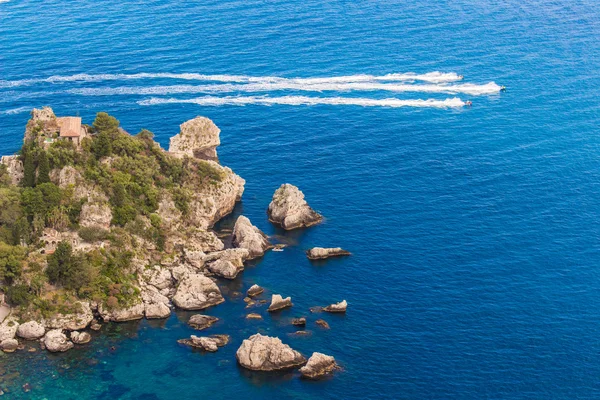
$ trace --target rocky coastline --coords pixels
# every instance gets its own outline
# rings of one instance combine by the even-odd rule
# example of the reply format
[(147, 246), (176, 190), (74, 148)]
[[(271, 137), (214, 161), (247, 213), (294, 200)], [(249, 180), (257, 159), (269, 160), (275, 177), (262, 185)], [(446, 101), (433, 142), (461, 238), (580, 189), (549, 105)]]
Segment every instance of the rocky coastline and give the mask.
[[(14, 196), (14, 220), (2, 221), (0, 257), (10, 263), (12, 271), (1, 271), (0, 350), (9, 353), (16, 351), (25, 343), (39, 342), (40, 348), (53, 352), (64, 352), (91, 341), (89, 330), (101, 330), (104, 323), (168, 318), (174, 310), (202, 311), (225, 302), (218, 279), (232, 280), (242, 273), (247, 262), (261, 257), (275, 247), (267, 236), (242, 215), (237, 218), (227, 246), (212, 229), (215, 223), (230, 213), (243, 194), (245, 181), (230, 169), (219, 164), (217, 156), (220, 130), (209, 118), (197, 117), (180, 125), (180, 133), (171, 138), (169, 151), (162, 150), (147, 130), (134, 136), (121, 129), (117, 120), (100, 112), (92, 126), (81, 125), (81, 141), (65, 141), (61, 132), (62, 118), (56, 116), (51, 108), (34, 109), (26, 128), (23, 149), (19, 155), (2, 157), (0, 164), (0, 198), (6, 204)], [(332, 357), (315, 352), (309, 360), (277, 338), (256, 334), (243, 341), (236, 354), (237, 361), (244, 369), (270, 371), (302, 367), (301, 376), (314, 379), (330, 373), (338, 367)], [(285, 183), (275, 192), (267, 213), (270, 221), (286, 230), (308, 227), (322, 222), (323, 217), (310, 207), (297, 187)], [(228, 335), (213, 335), (181, 339), (179, 343), (212, 352), (229, 343)], [(57, 196), (55, 208), (27, 213), (31, 196), (47, 196), (48, 192)], [(197, 330), (209, 329), (219, 319), (198, 313), (190, 318), (189, 325)], [(350, 254), (344, 250), (314, 248), (306, 254), (312, 259)], [(268, 311), (275, 312), (292, 306), (291, 298), (273, 294)], [(256, 284), (247, 290), (247, 308), (254, 304), (265, 289)], [(345, 312), (347, 304), (343, 302), (322, 308), (329, 312)], [(303, 327), (307, 322), (305, 317), (294, 319), (293, 325)], [(68, 275), (75, 269), (91, 276)], [(263, 319), (259, 314), (249, 313), (247, 319)], [(155, 172), (143, 170), (143, 163), (155, 168)], [(27, 226), (26, 232), (19, 231), (19, 224)]]

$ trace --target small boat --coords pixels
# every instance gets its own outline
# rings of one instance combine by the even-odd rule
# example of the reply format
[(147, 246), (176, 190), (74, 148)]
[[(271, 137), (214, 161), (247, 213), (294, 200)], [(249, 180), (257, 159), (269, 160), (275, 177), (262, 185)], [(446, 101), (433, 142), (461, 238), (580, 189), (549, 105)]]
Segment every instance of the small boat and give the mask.
[(506, 87), (505, 86), (501, 86), (500, 91), (505, 92), (506, 91)]
[(470, 107), (471, 105), (472, 107), (472, 101), (467, 101), (466, 100), (465, 105)]

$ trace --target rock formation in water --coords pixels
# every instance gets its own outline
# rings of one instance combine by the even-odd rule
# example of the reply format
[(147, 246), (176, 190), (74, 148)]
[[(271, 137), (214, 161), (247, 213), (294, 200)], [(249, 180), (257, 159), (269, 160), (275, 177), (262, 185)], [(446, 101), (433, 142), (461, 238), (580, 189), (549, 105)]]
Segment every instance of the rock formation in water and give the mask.
[(305, 326), (306, 324), (306, 319), (305, 317), (301, 317), (299, 318), (294, 318), (292, 321), (292, 325), (297, 326)]
[(208, 352), (216, 352), (218, 349), (218, 347), (222, 347), (229, 343), (230, 338), (229, 335), (218, 335), (212, 335), (208, 337), (200, 337), (193, 335), (188, 339), (184, 339), (178, 340), (178, 344), (179, 343), (198, 348)]
[(186, 310), (200, 310), (225, 302), (217, 285), (209, 278), (202, 274), (190, 274), (180, 282), (176, 292), (172, 299), (175, 305), (180, 308)]
[(251, 259), (257, 258), (263, 256), (266, 250), (272, 247), (272, 246), (265, 234), (252, 224), (248, 218), (244, 216), (239, 216), (235, 224), (232, 235), (232, 246), (239, 248), (244, 248), (248, 250), (249, 254), (248, 258)]
[(285, 308), (288, 308), (293, 306), (292, 302), (291, 301), (291, 297), (284, 298), (283, 299), (281, 295), (277, 294), (273, 294), (272, 296), (271, 303), (268, 309), (269, 312), (273, 312), (281, 310)]
[(279, 338), (266, 336), (260, 334), (256, 334), (247, 339), (246, 338), (236, 352), (236, 357), (240, 365), (245, 368), (252, 370), (265, 371), (272, 371), (293, 368), (303, 364), (307, 361), (301, 354), (282, 342)]
[(347, 308), (347, 304), (346, 300), (344, 300), (340, 302), (335, 304), (332, 304), (324, 308), (323, 307), (323, 311), (333, 313), (345, 313)]
[(211, 316), (200, 314), (196, 314), (189, 318), (188, 324), (192, 327), (197, 330), (202, 330), (206, 329), (211, 326), (219, 320), (218, 318)]
[(76, 344), (80, 344), (80, 345), (88, 343), (91, 341), (91, 336), (89, 333), (85, 332), (76, 331), (72, 331), (70, 334), (71, 341)]
[(247, 292), (247, 295), (250, 297), (255, 297), (263, 293), (265, 289), (256, 284), (255, 284), (249, 288)]
[(322, 353), (314, 352), (306, 364), (301, 369), (300, 367), (300, 372), (303, 378), (314, 379), (319, 379), (332, 372), (338, 367), (334, 358), (334, 357), (323, 354)]
[(313, 210), (304, 199), (304, 195), (297, 187), (290, 184), (284, 184), (275, 191), (267, 212), (270, 221), (279, 225), (286, 230), (290, 230), (303, 227), (308, 227), (322, 222), (322, 216)]
[(28, 322), (21, 324), (16, 331), (16, 335), (21, 338), (28, 340), (35, 340), (39, 339), (45, 335), (45, 329), (43, 325), (35, 321), (28, 321)]
[(41, 341), (43, 345), (48, 351), (53, 352), (62, 352), (66, 351), (70, 349), (74, 346), (72, 342), (68, 340), (66, 336), (61, 329), (55, 329), (47, 332)]
[(341, 248), (326, 248), (316, 247), (309, 249), (306, 253), (308, 258), (312, 260), (325, 259), (330, 257), (347, 256), (351, 255), (351, 253)]

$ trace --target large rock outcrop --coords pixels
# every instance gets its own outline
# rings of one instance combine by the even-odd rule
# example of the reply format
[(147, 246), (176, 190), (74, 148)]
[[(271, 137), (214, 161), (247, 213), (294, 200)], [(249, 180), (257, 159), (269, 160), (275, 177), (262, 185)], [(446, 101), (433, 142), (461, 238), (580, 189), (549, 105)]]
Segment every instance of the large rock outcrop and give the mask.
[(296, 186), (289, 184), (284, 184), (275, 191), (267, 212), (270, 221), (280, 225), (283, 229), (288, 230), (304, 227), (308, 227), (322, 222), (322, 216), (313, 210), (304, 199), (304, 195)]
[(140, 319), (144, 318), (145, 307), (143, 302), (141, 302), (128, 307), (118, 307), (110, 308), (102, 304), (99, 305), (98, 310), (99, 313), (102, 317), (105, 322), (111, 321), (118, 322), (122, 322)]
[(178, 307), (185, 310), (201, 310), (225, 301), (217, 285), (209, 278), (202, 274), (189, 274), (180, 281), (175, 294), (172, 299), (174, 304)]
[(86, 203), (82, 206), (79, 223), (83, 227), (88, 227), (105, 229), (109, 229), (112, 218), (112, 211), (110, 206), (105, 203)]
[(6, 170), (10, 178), (13, 185), (18, 185), (24, 177), (24, 167), (22, 161), (19, 160), (19, 156), (14, 155), (12, 156), (2, 156), (0, 160), (0, 164), (6, 165)]
[(93, 318), (92, 311), (88, 302), (80, 301), (77, 306), (80, 310), (78, 312), (70, 314), (56, 314), (43, 322), (46, 328), (51, 329), (62, 329), (71, 331), (84, 329), (92, 322)]
[(279, 338), (266, 336), (260, 334), (256, 334), (245, 340), (236, 352), (236, 359), (242, 367), (252, 370), (267, 371), (282, 370), (296, 367), (305, 363), (306, 359), (301, 354), (282, 342)]
[(186, 156), (209, 160), (217, 160), (217, 156), (216, 147), (220, 145), (220, 138), (219, 140), (220, 129), (208, 118), (199, 116), (180, 125), (180, 133), (170, 138), (169, 152), (178, 157), (182, 157)]
[(252, 259), (263, 256), (266, 250), (272, 247), (272, 245), (265, 234), (250, 222), (248, 218), (244, 216), (239, 216), (235, 224), (232, 235), (232, 246), (239, 248), (244, 248), (248, 250), (249, 254), (248, 258)]
[(250, 297), (254, 297), (259, 295), (263, 293), (265, 289), (256, 284), (254, 284), (248, 289), (247, 294)]
[(61, 329), (55, 329), (47, 332), (42, 341), (43, 346), (50, 352), (63, 352), (73, 348), (73, 344), (66, 336)]
[(235, 279), (240, 272), (244, 270), (244, 262), (249, 256), (249, 251), (244, 248), (240, 248), (236, 249), (228, 249), (221, 251), (212, 253), (207, 255), (204, 260), (207, 269), (216, 275), (228, 279)]
[(19, 326), (16, 332), (16, 335), (24, 339), (29, 340), (35, 340), (39, 339), (45, 335), (45, 329), (43, 325), (35, 321), (29, 321), (19, 325)]
[(323, 311), (333, 313), (345, 313), (347, 308), (347, 304), (346, 300), (344, 300), (340, 302), (335, 304), (332, 304), (324, 308), (323, 307)]
[(219, 320), (217, 317), (210, 316), (201, 314), (196, 314), (189, 318), (188, 324), (192, 327), (197, 330), (202, 330), (206, 329), (211, 326)]
[(351, 255), (351, 253), (339, 247), (335, 248), (326, 248), (317, 247), (309, 249), (306, 253), (307, 257), (311, 260), (325, 259), (331, 257), (347, 256)]
[(322, 353), (314, 352), (308, 361), (306, 365), (299, 369), (302, 377), (310, 379), (317, 379), (329, 374), (335, 370), (337, 366), (334, 357), (323, 354)]

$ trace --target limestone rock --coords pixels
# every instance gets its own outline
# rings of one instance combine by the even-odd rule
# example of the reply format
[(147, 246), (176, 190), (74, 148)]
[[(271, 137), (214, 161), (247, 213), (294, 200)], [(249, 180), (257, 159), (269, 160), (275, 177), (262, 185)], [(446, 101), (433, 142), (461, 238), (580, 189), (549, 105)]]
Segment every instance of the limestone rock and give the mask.
[(88, 302), (80, 301), (78, 303), (79, 310), (77, 313), (69, 314), (56, 314), (47, 320), (44, 320), (43, 323), (47, 329), (63, 329), (71, 331), (76, 330), (81, 330), (87, 327), (93, 319), (92, 311)]
[(2, 156), (0, 160), (0, 164), (2, 164), (6, 166), (8, 174), (10, 178), (13, 185), (18, 185), (24, 177), (24, 167), (22, 161), (19, 160), (19, 156), (14, 155), (12, 156)]
[(164, 289), (173, 286), (173, 279), (171, 271), (169, 269), (161, 267), (160, 265), (156, 265), (153, 267), (143, 269), (142, 275), (146, 282), (151, 285), (157, 289)]
[(91, 336), (90, 334), (86, 332), (72, 331), (70, 334), (71, 341), (76, 344), (85, 344), (90, 342), (91, 340)]
[(112, 211), (109, 205), (105, 203), (86, 203), (82, 206), (79, 223), (83, 227), (91, 227), (96, 228), (109, 229), (112, 218)]
[(211, 326), (219, 320), (218, 318), (211, 316), (200, 314), (196, 314), (189, 318), (188, 324), (192, 327), (197, 330), (203, 330)]
[(270, 371), (286, 369), (296, 367), (305, 363), (305, 358), (298, 352), (287, 345), (283, 344), (279, 338), (266, 336), (259, 334), (254, 334), (249, 339), (245, 339), (237, 351), (236, 356), (237, 360), (242, 367), (252, 370)]
[(210, 119), (199, 116), (180, 125), (180, 133), (170, 138), (169, 152), (178, 157), (182, 157), (186, 156), (211, 160), (217, 160), (217, 156), (216, 147), (220, 145), (220, 140), (219, 138), (220, 130)]
[(180, 308), (186, 310), (201, 310), (214, 305), (224, 302), (224, 299), (217, 285), (210, 279), (202, 274), (189, 274), (180, 281), (175, 294), (172, 299), (175, 305)]
[(334, 357), (323, 354), (322, 353), (314, 352), (308, 361), (306, 365), (300, 368), (300, 372), (303, 378), (313, 379), (317, 379), (329, 374), (336, 369), (337, 365), (335, 361)]
[(164, 303), (144, 303), (144, 314), (147, 319), (161, 319), (168, 318), (171, 314), (171, 310), (169, 306)]
[(0, 342), (0, 350), (1, 350), (7, 353), (11, 353), (15, 351), (19, 346), (19, 342), (15, 339), (6, 339)]
[(247, 295), (250, 297), (255, 297), (263, 293), (264, 292), (264, 288), (261, 287), (256, 284), (255, 284), (249, 288), (247, 292)]
[(255, 313), (251, 313), (246, 316), (246, 319), (249, 319), (262, 320), (262, 316), (259, 314)]
[(217, 352), (218, 348), (224, 346), (229, 343), (230, 338), (229, 335), (212, 335), (208, 337), (198, 337), (193, 335), (188, 339), (183, 339), (178, 341), (179, 343), (202, 349), (209, 352)]
[(316, 324), (324, 329), (330, 329), (330, 327), (328, 323), (326, 321), (322, 319), (319, 319), (315, 321)]
[(229, 249), (218, 252), (211, 253), (205, 257), (205, 261), (207, 269), (218, 276), (228, 279), (235, 279), (239, 273), (244, 269), (244, 260), (248, 258), (249, 254), (248, 250), (243, 248), (238, 249)]
[(39, 339), (45, 335), (45, 329), (43, 325), (35, 321), (28, 321), (28, 322), (21, 324), (16, 331), (16, 335), (24, 339), (29, 340), (35, 340)]
[(47, 332), (43, 338), (42, 343), (47, 350), (51, 352), (62, 352), (66, 351), (70, 349), (74, 346), (72, 342), (68, 340), (66, 336), (61, 329), (55, 329)]
[(291, 297), (288, 297), (284, 299), (281, 295), (277, 294), (273, 294), (272, 297), (271, 303), (268, 309), (269, 312), (272, 312), (287, 308), (292, 306)]
[(300, 317), (302, 318), (294, 318), (292, 321), (292, 325), (297, 326), (305, 326), (306, 324), (306, 318), (304, 317)]
[(309, 249), (306, 253), (308, 258), (312, 260), (325, 259), (331, 257), (343, 256), (347, 256), (351, 255), (351, 253), (341, 248), (326, 248), (317, 247)]
[(266, 250), (272, 247), (266, 235), (250, 222), (248, 218), (244, 216), (239, 216), (235, 224), (232, 235), (232, 246), (240, 248), (246, 248), (249, 252), (249, 259), (252, 259), (263, 256)]
[(344, 313), (346, 312), (347, 304), (346, 300), (342, 300), (344, 301), (334, 304), (332, 304), (322, 309), (324, 311), (332, 313)]
[(103, 304), (99, 304), (98, 311), (102, 317), (105, 322), (111, 321), (118, 322), (122, 322), (140, 319), (144, 318), (145, 307), (143, 302), (141, 302), (136, 304), (129, 307), (121, 308), (120, 307), (110, 308)]
[(322, 216), (313, 210), (304, 199), (304, 195), (297, 187), (290, 184), (284, 184), (274, 192), (272, 201), (269, 206), (267, 213), (271, 222), (281, 225), (284, 229), (289, 230), (304, 227), (308, 227), (322, 222)]

